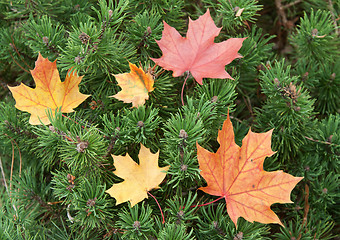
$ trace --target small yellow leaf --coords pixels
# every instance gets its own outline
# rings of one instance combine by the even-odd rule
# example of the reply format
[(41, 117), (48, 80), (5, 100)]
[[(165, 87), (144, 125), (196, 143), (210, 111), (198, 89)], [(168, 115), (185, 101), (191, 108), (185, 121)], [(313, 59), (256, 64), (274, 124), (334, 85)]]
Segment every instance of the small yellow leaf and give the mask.
[(139, 158), (139, 166), (128, 154), (125, 156), (118, 156), (112, 155), (116, 169), (113, 173), (119, 177), (124, 179), (125, 181), (114, 185), (106, 191), (109, 195), (117, 200), (117, 205), (126, 201), (130, 201), (132, 207), (139, 202), (148, 197), (147, 192), (155, 188), (159, 188), (158, 185), (162, 182), (166, 175), (166, 172), (169, 168), (169, 166), (161, 168), (158, 167), (158, 162), (159, 152), (152, 154), (149, 149), (148, 149), (141, 144), (141, 148), (138, 156)]
[(120, 92), (110, 97), (113, 97), (126, 103), (132, 103), (132, 107), (137, 107), (145, 104), (145, 100), (149, 99), (148, 93), (154, 90), (153, 83), (154, 85), (154, 79), (150, 73), (145, 73), (144, 70), (129, 62), (130, 73), (126, 73), (114, 75), (119, 85), (122, 89)]
[(40, 52), (38, 58), (35, 64), (35, 68), (31, 70), (31, 74), (35, 82), (36, 87), (33, 89), (21, 83), (18, 87), (8, 87), (16, 101), (15, 107), (20, 110), (31, 113), (29, 123), (33, 125), (46, 124), (50, 123), (46, 113), (47, 109), (55, 110), (61, 108), (61, 112), (67, 113), (75, 111), (73, 109), (83, 102), (90, 95), (86, 95), (79, 92), (78, 86), (81, 81), (82, 77), (77, 75), (75, 71), (68, 71), (65, 81), (61, 82), (59, 74), (56, 65), (56, 61), (50, 62), (47, 58), (43, 58)]

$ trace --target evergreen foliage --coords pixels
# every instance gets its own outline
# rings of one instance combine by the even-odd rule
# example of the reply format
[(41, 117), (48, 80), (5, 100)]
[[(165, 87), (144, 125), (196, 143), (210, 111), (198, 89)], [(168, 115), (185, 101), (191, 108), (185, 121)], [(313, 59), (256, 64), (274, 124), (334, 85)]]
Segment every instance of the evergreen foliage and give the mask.
[[(310, 0), (302, 1), (212, 0), (194, 1), (188, 0), (108, 1), (43, 0), (27, 1), (1, 1), (0, 36), (0, 178), (1, 182), (0, 207), (0, 239), (51, 239), (55, 240), (74, 239), (247, 239), (336, 239), (340, 221), (339, 167), (340, 163), (340, 86), (339, 23), (340, 5), (337, 1)], [(239, 146), (250, 127), (260, 133), (274, 128), (271, 147), (278, 152), (265, 160), (265, 171), (282, 170), (295, 176), (304, 177), (291, 194), (292, 204), (275, 204), (272, 208), (279, 216), (284, 226), (271, 224), (251, 223), (239, 218), (237, 229), (226, 212), (226, 204), (221, 201), (206, 205), (217, 198), (196, 190), (206, 184), (201, 176), (197, 160), (196, 143), (213, 152), (218, 149), (217, 134), (229, 112), (233, 123), (236, 142)], [(161, 40), (164, 21), (186, 36), (188, 17), (195, 20), (208, 9), (217, 26), (222, 28), (215, 42), (223, 41), (231, 37), (247, 37), (239, 52), (243, 56), (225, 67), (234, 79), (205, 79), (200, 86), (190, 75), (184, 89), (184, 107), (180, 99), (184, 76), (174, 78), (171, 71), (164, 71), (151, 60), (163, 55), (155, 40)], [(83, 77), (79, 91), (92, 95), (72, 113), (49, 112), (50, 126), (28, 124), (29, 114), (16, 109), (14, 100), (7, 87), (23, 83), (34, 88), (34, 83), (30, 73), (39, 52), (51, 61), (56, 60), (62, 80), (71, 67)], [(154, 153), (160, 151), (159, 166), (171, 165), (164, 181), (152, 193), (158, 202), (151, 196), (131, 208), (130, 203), (119, 204), (105, 192), (113, 184), (123, 181), (113, 174), (114, 167), (112, 155), (129, 155), (137, 162), (141, 142)], [(111, 97), (121, 90), (113, 75), (129, 71), (128, 62), (139, 65), (154, 77), (155, 87), (145, 105), (137, 108)]]

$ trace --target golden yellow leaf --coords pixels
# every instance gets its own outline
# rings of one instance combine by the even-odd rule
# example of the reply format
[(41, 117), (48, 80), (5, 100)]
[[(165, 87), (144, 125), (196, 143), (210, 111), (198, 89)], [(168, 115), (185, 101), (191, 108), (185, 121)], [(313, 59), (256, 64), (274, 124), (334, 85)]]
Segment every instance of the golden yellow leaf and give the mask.
[(137, 107), (145, 104), (145, 100), (149, 99), (148, 93), (154, 90), (153, 83), (154, 85), (154, 79), (150, 73), (145, 73), (144, 70), (129, 62), (130, 73), (126, 73), (114, 75), (118, 83), (122, 90), (116, 94), (109, 97), (113, 97), (126, 103), (132, 103), (132, 107)]
[(116, 199), (117, 205), (126, 201), (130, 201), (131, 207), (146, 198), (148, 198), (147, 192), (155, 188), (159, 188), (158, 185), (162, 182), (166, 175), (166, 171), (170, 168), (168, 166), (161, 168), (158, 167), (158, 162), (159, 152), (152, 154), (149, 149), (148, 149), (141, 144), (141, 148), (138, 156), (139, 158), (139, 166), (128, 154), (125, 156), (118, 156), (112, 155), (116, 169), (113, 173), (119, 177), (124, 179), (125, 181), (114, 185), (109, 189), (106, 192)]
[(49, 124), (50, 122), (47, 116), (46, 111), (48, 108), (53, 110), (61, 108), (61, 112), (67, 113), (75, 111), (73, 109), (83, 102), (90, 95), (86, 95), (79, 92), (78, 86), (81, 81), (82, 77), (77, 75), (75, 71), (69, 70), (64, 82), (61, 82), (59, 74), (56, 65), (56, 61), (50, 62), (47, 58), (43, 58), (40, 52), (38, 58), (35, 64), (35, 68), (31, 70), (31, 74), (35, 82), (36, 87), (33, 89), (21, 83), (18, 87), (9, 87), (16, 102), (15, 106), (17, 109), (31, 113), (29, 123), (33, 125), (44, 124)]

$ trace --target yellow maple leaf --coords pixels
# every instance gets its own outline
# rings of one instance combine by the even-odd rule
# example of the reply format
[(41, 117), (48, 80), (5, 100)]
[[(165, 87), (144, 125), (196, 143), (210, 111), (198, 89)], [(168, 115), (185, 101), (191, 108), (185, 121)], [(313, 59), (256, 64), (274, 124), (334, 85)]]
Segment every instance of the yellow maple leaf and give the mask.
[(60, 108), (61, 112), (68, 113), (73, 112), (73, 109), (83, 102), (90, 95), (86, 95), (79, 92), (78, 86), (83, 76), (78, 76), (76, 72), (69, 70), (67, 74), (64, 82), (61, 82), (59, 74), (56, 65), (56, 59), (54, 62), (50, 62), (47, 58), (43, 58), (40, 52), (38, 58), (35, 64), (35, 68), (31, 70), (31, 74), (35, 82), (36, 87), (33, 89), (21, 83), (19, 86), (13, 87), (8, 87), (12, 93), (13, 96), (16, 101), (15, 107), (20, 110), (31, 113), (29, 123), (33, 125), (44, 124), (49, 124), (50, 122), (45, 111), (49, 109), (55, 110)]
[(154, 85), (154, 80), (151, 74), (147, 72), (144, 72), (144, 70), (129, 62), (130, 73), (118, 74), (114, 75), (118, 83), (122, 90), (116, 94), (109, 97), (113, 97), (126, 103), (131, 103), (134, 108), (145, 104), (145, 100), (149, 99), (148, 93), (154, 90), (153, 83)]
[(147, 192), (151, 190), (159, 187), (158, 185), (162, 182), (166, 175), (166, 171), (170, 168), (167, 166), (162, 168), (158, 167), (158, 162), (159, 152), (153, 154), (146, 147), (141, 144), (141, 148), (138, 156), (139, 158), (139, 166), (128, 154), (125, 156), (118, 156), (112, 155), (116, 169), (113, 173), (119, 177), (124, 179), (125, 181), (114, 185), (106, 191), (110, 196), (115, 198), (117, 202), (117, 205), (126, 201), (130, 201), (132, 207), (139, 202), (148, 197)]

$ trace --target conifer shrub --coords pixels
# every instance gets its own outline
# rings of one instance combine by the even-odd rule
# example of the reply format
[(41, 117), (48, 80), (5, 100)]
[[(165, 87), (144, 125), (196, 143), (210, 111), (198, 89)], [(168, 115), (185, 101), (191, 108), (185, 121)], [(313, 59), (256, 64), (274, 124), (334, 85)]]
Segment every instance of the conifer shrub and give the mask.
[[(104, 1), (48, 0), (23, 1), (1, 1), (0, 36), (0, 168), (1, 172), (0, 217), (0, 239), (189, 239), (278, 239), (287, 240), (338, 239), (340, 204), (339, 184), (340, 128), (340, 84), (339, 23), (340, 5), (338, 1), (310, 0), (303, 1), (283, 0), (201, 0), (149, 0)], [(237, 145), (242, 146), (249, 129), (257, 133), (264, 133), (272, 130), (271, 147), (276, 153), (265, 158), (264, 170), (270, 172), (281, 170), (295, 177), (303, 177), (290, 194), (291, 203), (275, 204), (270, 207), (281, 221), (282, 225), (247, 221), (244, 215), (235, 222), (227, 210), (229, 202), (200, 190), (210, 184), (203, 176), (198, 151), (198, 145), (215, 154), (223, 143), (219, 136), (223, 124), (229, 115), (231, 120)], [(232, 60), (223, 65), (229, 77), (218, 77), (213, 63), (211, 72), (217, 77), (203, 77), (202, 85), (192, 69), (178, 75), (161, 62), (165, 47), (174, 50), (173, 46), (162, 45), (167, 26), (171, 26), (185, 38), (188, 26), (208, 12), (220, 31), (212, 41), (220, 43), (228, 39), (244, 39)], [(34, 77), (37, 59), (46, 59), (56, 66), (62, 82), (79, 79), (78, 93), (85, 99), (66, 113), (63, 106), (43, 111), (45, 119), (37, 117), (34, 125), (30, 112), (21, 111), (13, 89), (21, 84), (38, 89), (39, 84)], [(148, 161), (157, 157), (159, 173), (165, 176), (145, 193), (147, 197), (133, 205), (130, 198), (120, 203), (115, 191), (108, 190), (122, 183), (125, 178), (119, 175), (120, 171), (128, 171), (129, 167), (118, 168), (119, 158), (127, 165), (129, 157), (133, 166), (143, 166), (143, 149), (149, 149)], [(141, 83), (144, 99), (135, 96), (134, 88), (124, 89), (120, 79), (133, 72), (133, 63), (138, 74), (149, 81)], [(132, 180), (130, 184), (140, 184), (141, 180)], [(130, 172), (131, 177), (139, 174), (136, 170)], [(126, 194), (133, 194), (134, 190), (128, 190)], [(131, 94), (130, 98), (120, 97)]]

